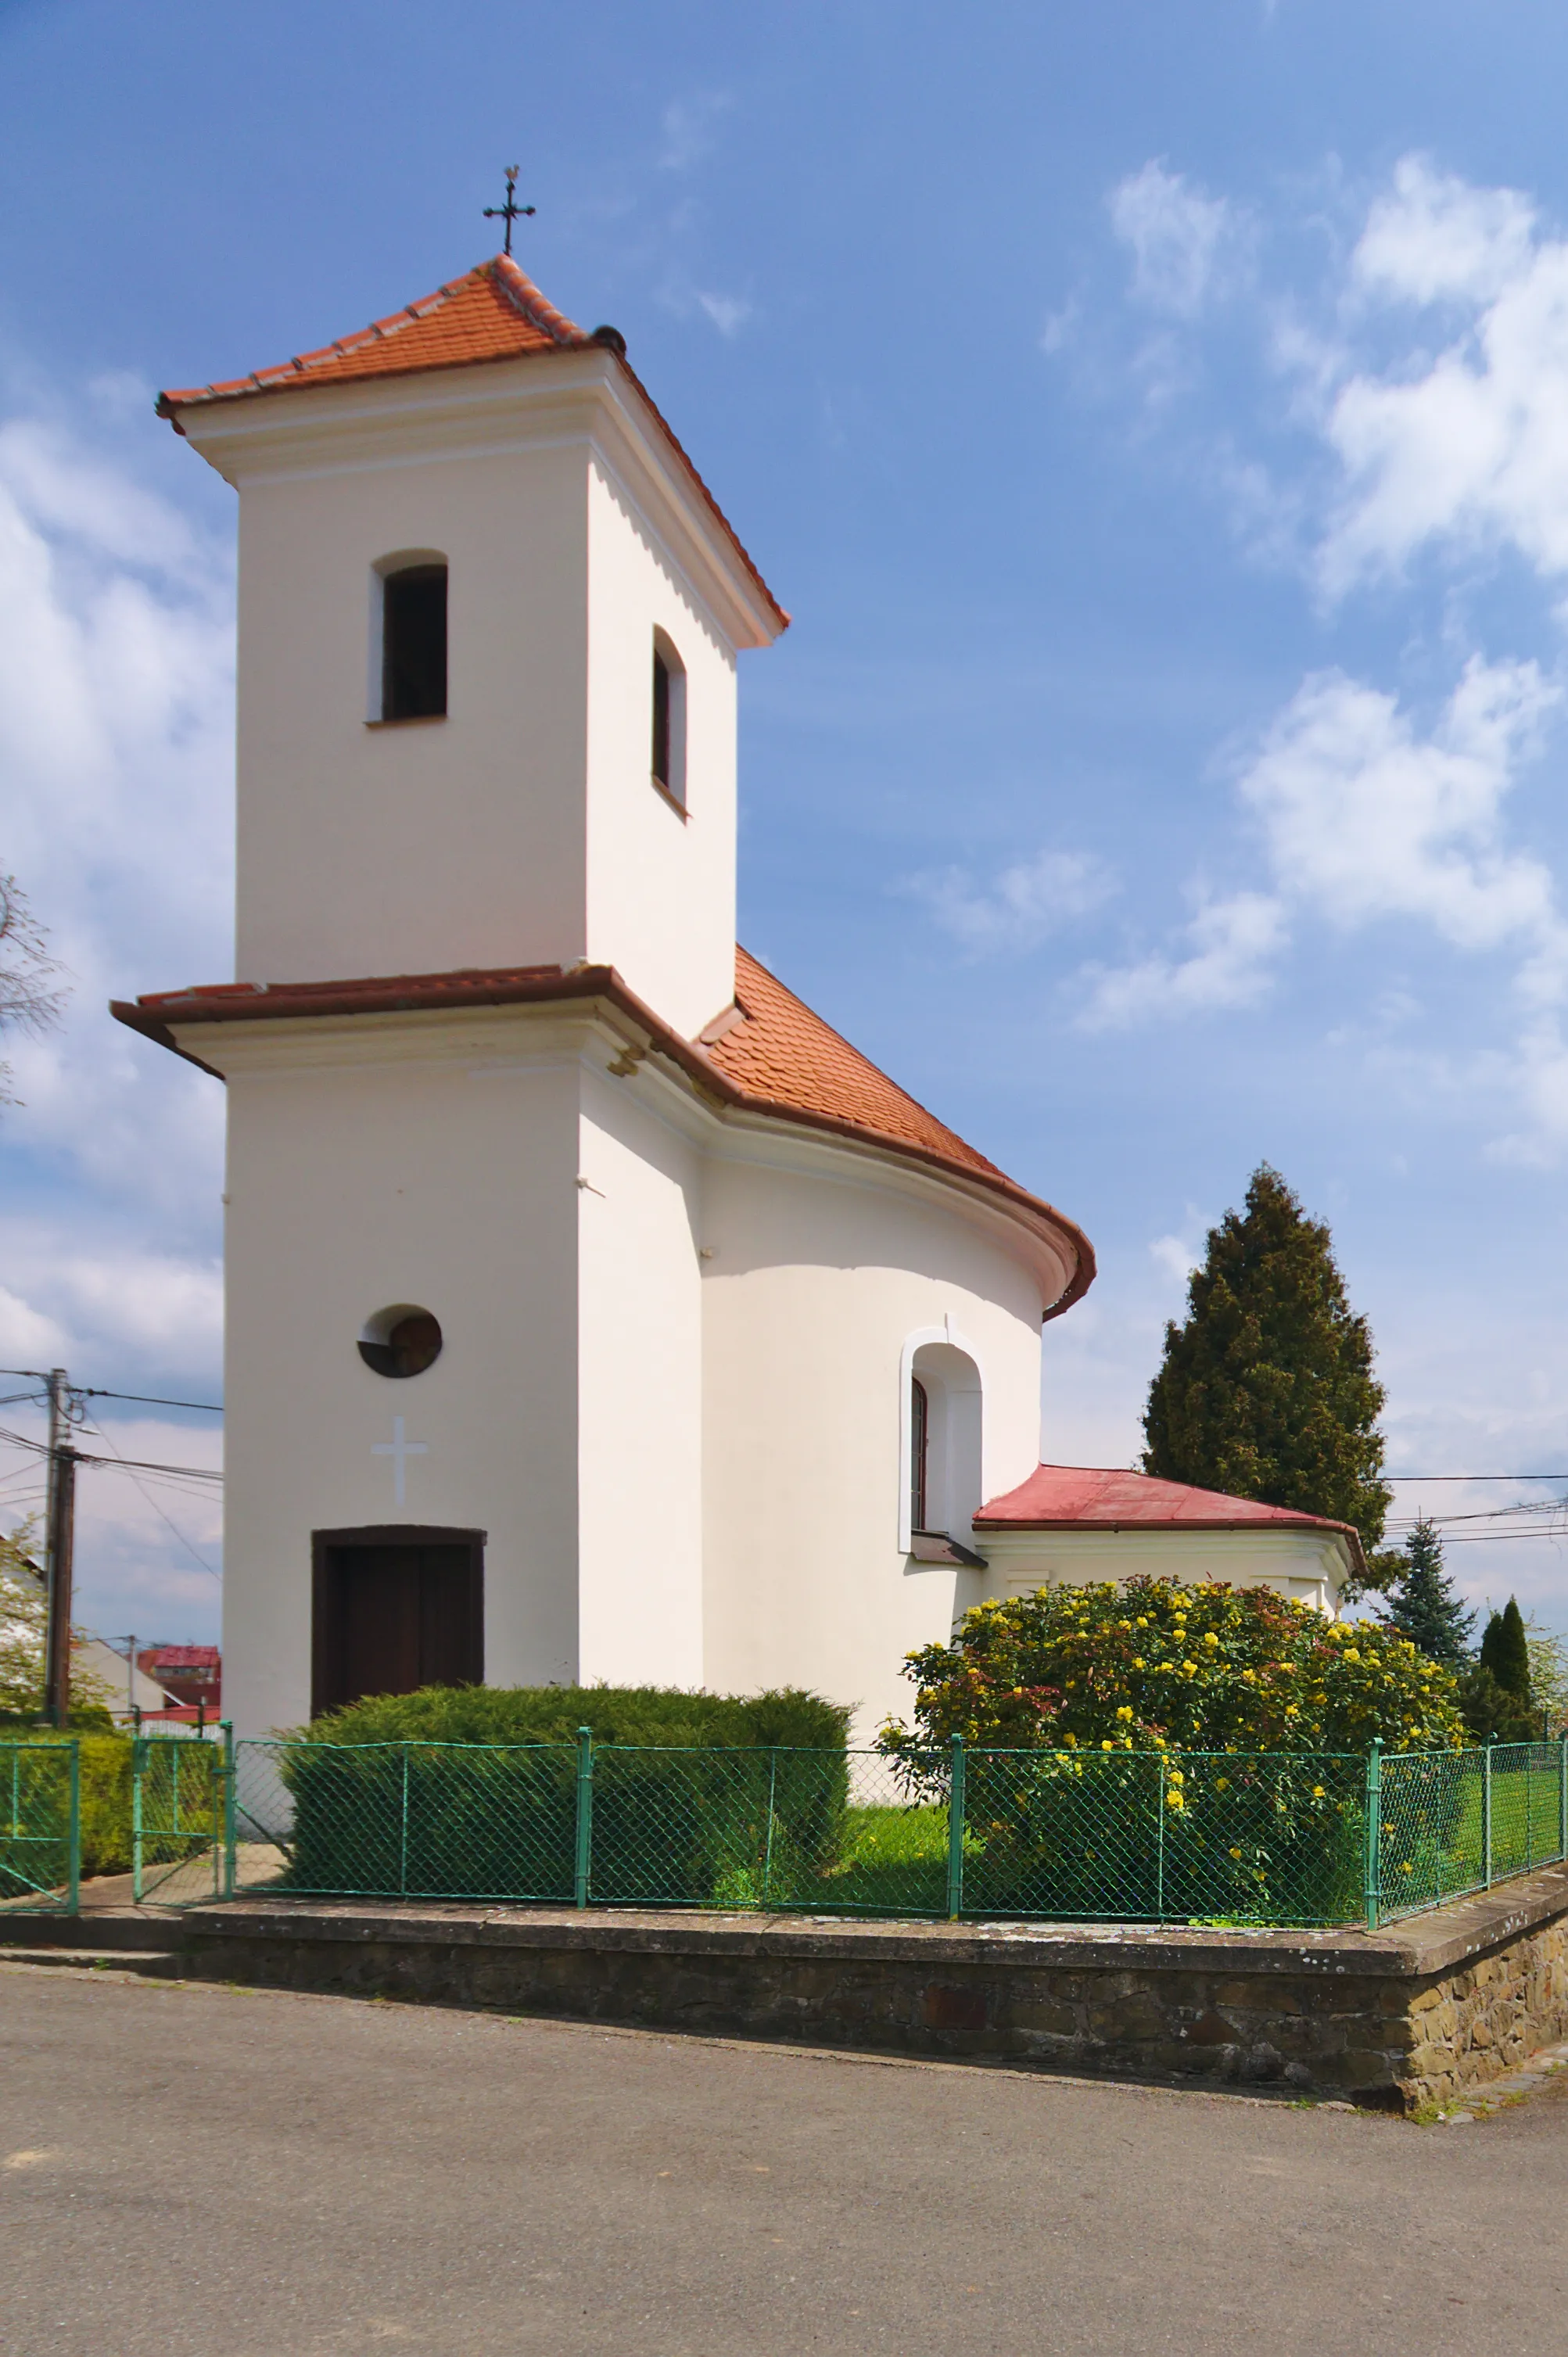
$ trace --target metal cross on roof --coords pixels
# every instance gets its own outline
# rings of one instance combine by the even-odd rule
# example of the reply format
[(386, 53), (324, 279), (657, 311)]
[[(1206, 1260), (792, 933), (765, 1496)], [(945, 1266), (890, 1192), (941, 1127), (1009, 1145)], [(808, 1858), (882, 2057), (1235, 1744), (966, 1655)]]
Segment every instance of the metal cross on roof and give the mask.
[(503, 207), (484, 209), (484, 218), (503, 218), (505, 224), (504, 252), (510, 257), (512, 250), (512, 229), (515, 219), (533, 216), (536, 209), (532, 205), (519, 206), (515, 200), (515, 191), (520, 167), (513, 166), (506, 168), (507, 195)]

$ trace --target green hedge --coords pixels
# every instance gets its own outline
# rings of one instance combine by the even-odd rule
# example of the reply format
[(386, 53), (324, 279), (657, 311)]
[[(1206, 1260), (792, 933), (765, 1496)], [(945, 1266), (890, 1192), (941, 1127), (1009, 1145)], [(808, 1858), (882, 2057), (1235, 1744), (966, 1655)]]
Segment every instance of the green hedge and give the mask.
[(592, 1896), (622, 1904), (745, 1902), (774, 1872), (794, 1882), (822, 1875), (836, 1857), (847, 1802), (846, 1711), (800, 1690), (739, 1697), (669, 1689), (595, 1687), (430, 1688), (410, 1695), (370, 1698), (318, 1719), (279, 1764), (295, 1803), (291, 1888), (323, 1893), (570, 1900), (574, 1890), (577, 1788), (576, 1729), (587, 1725), (595, 1737)]
[(656, 1687), (544, 1686), (543, 1687), (430, 1686), (407, 1695), (367, 1697), (320, 1717), (305, 1732), (306, 1741), (360, 1744), (411, 1740), (439, 1743), (513, 1744), (572, 1742), (582, 1725), (590, 1727), (596, 1744), (659, 1746), (788, 1747), (841, 1751), (845, 1746), (849, 1711), (805, 1690), (788, 1689), (742, 1696)]

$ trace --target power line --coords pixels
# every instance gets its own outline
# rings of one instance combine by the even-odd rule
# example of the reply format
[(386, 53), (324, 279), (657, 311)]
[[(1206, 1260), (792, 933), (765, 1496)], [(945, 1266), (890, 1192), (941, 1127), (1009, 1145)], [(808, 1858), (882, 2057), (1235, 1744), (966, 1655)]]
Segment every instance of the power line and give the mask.
[(220, 1415), (225, 1412), (221, 1405), (166, 1399), (149, 1395), (129, 1394), (96, 1387), (75, 1387), (80, 1397), (98, 1397), (151, 1405), (158, 1405)]
[[(221, 1575), (203, 1558), (142, 1481), (138, 1480), (129, 1462), (121, 1458), (121, 1462), (132, 1481), (192, 1559), (216, 1582), (221, 1586)], [(90, 1429), (118, 1457), (113, 1443), (100, 1427), (89, 1426)]]

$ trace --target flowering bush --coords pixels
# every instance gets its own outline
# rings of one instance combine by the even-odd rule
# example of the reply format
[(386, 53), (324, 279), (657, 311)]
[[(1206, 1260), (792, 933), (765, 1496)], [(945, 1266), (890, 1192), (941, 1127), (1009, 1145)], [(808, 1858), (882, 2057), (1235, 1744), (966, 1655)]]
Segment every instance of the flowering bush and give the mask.
[(911, 1654), (908, 1668), (918, 1687), (913, 1728), (890, 1721), (880, 1746), (901, 1762), (910, 1789), (940, 1797), (952, 1734), (973, 1748), (967, 1770), (965, 1893), (971, 1908), (1036, 1914), (1283, 1923), (1349, 1921), (1364, 1905), (1365, 1751), (1375, 1736), (1394, 1751), (1457, 1747), (1465, 1740), (1452, 1675), (1379, 1625), (1337, 1623), (1272, 1591), (1142, 1581), (1055, 1588), (969, 1611), (953, 1643)]
[(985, 1603), (966, 1613), (952, 1644), (929, 1646), (908, 1657), (908, 1673), (917, 1685), (913, 1730), (891, 1720), (881, 1735), (881, 1749), (908, 1760), (928, 1759), (955, 1733), (975, 1747), (1027, 1749), (1363, 1752), (1378, 1736), (1391, 1751), (1461, 1747), (1466, 1739), (1453, 1676), (1385, 1627), (1331, 1621), (1315, 1609), (1267, 1590), (1139, 1580), (1046, 1588), (1027, 1597)]

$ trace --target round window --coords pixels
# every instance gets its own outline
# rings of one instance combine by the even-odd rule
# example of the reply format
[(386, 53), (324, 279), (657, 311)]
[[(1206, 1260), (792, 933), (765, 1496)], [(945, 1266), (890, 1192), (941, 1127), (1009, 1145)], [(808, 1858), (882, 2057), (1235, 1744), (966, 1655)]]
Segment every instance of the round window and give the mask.
[(384, 1378), (403, 1379), (422, 1373), (435, 1362), (443, 1349), (443, 1333), (437, 1319), (428, 1311), (416, 1306), (403, 1304), (384, 1308), (367, 1321), (357, 1344), (364, 1363)]

